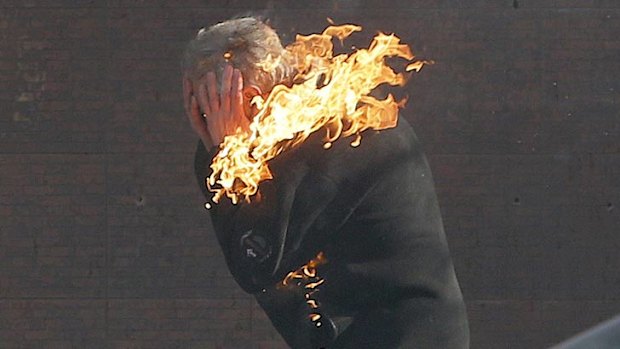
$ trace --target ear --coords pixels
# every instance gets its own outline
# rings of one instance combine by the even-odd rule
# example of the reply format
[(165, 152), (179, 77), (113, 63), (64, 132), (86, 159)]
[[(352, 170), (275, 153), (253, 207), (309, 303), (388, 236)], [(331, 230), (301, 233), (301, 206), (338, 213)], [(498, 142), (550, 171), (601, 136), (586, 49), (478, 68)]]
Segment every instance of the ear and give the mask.
[(243, 87), (243, 95), (247, 100), (251, 100), (254, 96), (261, 95), (262, 93), (261, 89), (258, 86), (254, 85), (248, 85)]

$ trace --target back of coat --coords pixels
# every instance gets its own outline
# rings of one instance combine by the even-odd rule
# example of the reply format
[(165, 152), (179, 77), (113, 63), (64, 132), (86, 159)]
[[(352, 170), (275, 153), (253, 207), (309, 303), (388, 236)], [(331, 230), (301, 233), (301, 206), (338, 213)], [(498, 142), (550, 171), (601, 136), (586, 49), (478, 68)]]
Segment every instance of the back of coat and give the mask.
[[(299, 147), (271, 163), (274, 179), (261, 184), (261, 199), (249, 204), (232, 205), (225, 202), (215, 205), (211, 213), (214, 227), (231, 272), (242, 288), (253, 294), (289, 345), (294, 348), (468, 348), (469, 333), (465, 307), (449, 252), (430, 168), (413, 130), (401, 117), (396, 128), (379, 131), (366, 130), (358, 147), (351, 147), (347, 139), (338, 140), (329, 150), (324, 150), (318, 137), (307, 141)], [(315, 269), (317, 275), (310, 281), (321, 281), (319, 286), (298, 281), (283, 288), (281, 282), (289, 272), (297, 270), (321, 252), (326, 261)], [(196, 173), (202, 188), (213, 153), (209, 154), (199, 145), (196, 157)]]

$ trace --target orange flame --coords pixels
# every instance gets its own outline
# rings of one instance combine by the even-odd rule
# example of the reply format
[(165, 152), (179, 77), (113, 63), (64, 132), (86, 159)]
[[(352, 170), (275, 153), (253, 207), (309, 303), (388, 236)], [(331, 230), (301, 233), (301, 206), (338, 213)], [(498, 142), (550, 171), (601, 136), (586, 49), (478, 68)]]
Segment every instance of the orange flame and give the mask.
[(316, 257), (295, 271), (290, 272), (277, 286), (279, 288), (294, 286), (299, 287), (303, 285), (305, 292), (304, 296), (309, 309), (311, 311), (308, 316), (311, 321), (318, 327), (322, 325), (320, 321), (321, 317), (320, 310), (320, 304), (316, 299), (312, 298), (315, 293), (318, 292), (318, 286), (322, 285), (326, 280), (318, 276), (317, 271), (317, 267), (328, 262), (324, 252), (319, 252)]
[[(295, 271), (289, 272), (285, 278), (281, 282), (280, 286), (287, 286), (294, 279), (305, 279), (318, 278), (316, 269), (319, 265), (323, 265), (328, 261), (323, 252), (319, 252), (316, 257), (311, 260), (307, 263)], [(314, 288), (319, 285), (323, 283), (323, 279), (319, 279), (318, 284), (311, 283), (312, 287), (305, 286), (307, 288)]]
[[(398, 103), (391, 94), (382, 101), (368, 95), (374, 88), (383, 83), (403, 86), (407, 77), (402, 73), (397, 73), (385, 63), (385, 57), (399, 57), (411, 61), (414, 57), (409, 47), (401, 42), (395, 35), (376, 34), (368, 49), (359, 49), (352, 53), (333, 56), (333, 46), (332, 41), (334, 37), (342, 41), (353, 33), (362, 30), (358, 25), (328, 26), (321, 34), (297, 35), (295, 42), (286, 48), (287, 58), (297, 71), (295, 81), (302, 81), (291, 86), (276, 85), (264, 101), (260, 96), (251, 101), (260, 109), (251, 122), (249, 132), (238, 129), (236, 133), (225, 137), (218, 154), (210, 165), (213, 171), (207, 182), (208, 189), (214, 193), (213, 201), (217, 203), (222, 196), (227, 196), (235, 205), (241, 199), (250, 202), (250, 197), (257, 194), (259, 182), (273, 178), (267, 162), (282, 152), (301, 143), (311, 134), (322, 128), (327, 130), (324, 147), (329, 148), (334, 141), (341, 137), (356, 136), (350, 145), (359, 146), (361, 139), (361, 132), (367, 129), (380, 130), (397, 126), (398, 107), (403, 107), (404, 101)], [(417, 60), (406, 67), (406, 71), (419, 71), (426, 62)], [(273, 57), (267, 57), (262, 69), (267, 69), (275, 63)]]

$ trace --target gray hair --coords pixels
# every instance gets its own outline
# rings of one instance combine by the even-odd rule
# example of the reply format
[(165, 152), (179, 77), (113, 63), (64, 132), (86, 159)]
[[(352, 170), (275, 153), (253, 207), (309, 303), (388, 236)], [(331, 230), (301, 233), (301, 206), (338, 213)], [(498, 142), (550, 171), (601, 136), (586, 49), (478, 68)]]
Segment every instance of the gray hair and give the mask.
[(187, 44), (182, 60), (182, 68), (193, 81), (199, 79), (209, 71), (215, 71), (218, 83), (220, 83), (223, 70), (226, 64), (230, 64), (241, 71), (246, 83), (255, 84), (264, 92), (270, 91), (276, 84), (289, 82), (292, 78), (293, 72), (292, 65), (288, 63), (287, 51), (283, 48), (277, 33), (269, 26), (257, 18), (251, 17), (242, 17), (215, 24), (207, 29), (203, 28), (197, 33), (196, 37)]

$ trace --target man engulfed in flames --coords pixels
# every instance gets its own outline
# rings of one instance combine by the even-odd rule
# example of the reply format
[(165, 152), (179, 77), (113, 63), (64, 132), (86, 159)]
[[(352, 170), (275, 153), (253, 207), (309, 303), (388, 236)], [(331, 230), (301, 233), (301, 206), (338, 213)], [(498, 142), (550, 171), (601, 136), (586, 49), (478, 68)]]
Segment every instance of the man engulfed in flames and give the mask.
[(354, 25), (330, 26), (323, 33), (297, 37), (296, 41), (284, 49), (275, 31), (257, 18), (247, 17), (222, 22), (200, 32), (188, 45), (183, 59), (185, 108), (191, 124), (201, 139), (195, 161), (197, 177), (207, 199), (215, 231), (232, 275), (244, 290), (253, 294), (290, 347), (298, 348), (467, 348), (469, 339), (465, 308), (448, 249), (430, 171), (412, 128), (398, 114), (399, 103), (391, 95), (381, 100), (370, 95), (379, 84), (404, 85), (407, 76), (385, 65), (385, 57), (399, 57), (410, 61), (405, 70), (419, 70), (425, 62), (413, 61), (413, 53), (393, 35), (378, 34), (367, 49), (334, 56), (331, 38), (344, 39), (362, 28)]

